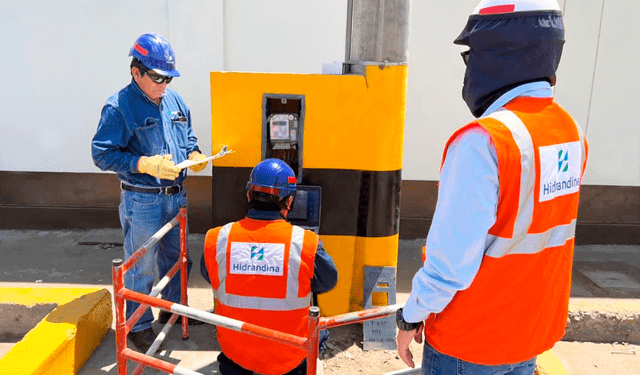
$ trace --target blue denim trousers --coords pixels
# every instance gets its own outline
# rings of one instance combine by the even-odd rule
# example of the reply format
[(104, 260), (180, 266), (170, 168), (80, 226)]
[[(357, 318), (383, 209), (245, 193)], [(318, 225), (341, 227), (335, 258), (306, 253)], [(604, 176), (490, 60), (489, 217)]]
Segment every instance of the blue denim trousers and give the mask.
[(535, 369), (536, 359), (535, 357), (529, 360), (514, 364), (494, 365), (496, 366), (486, 365), (481, 365), (468, 362), (440, 353), (433, 348), (425, 341), (422, 364), (422, 374), (425, 375), (533, 375)]
[[(125, 262), (147, 240), (163, 226), (179, 213), (179, 207), (187, 204), (186, 193), (184, 189), (179, 193), (172, 195), (141, 193), (129, 191), (122, 191), (119, 209), (120, 219), (124, 235)], [(126, 272), (124, 280), (126, 288), (145, 294), (149, 294), (153, 286), (155, 271), (157, 266), (158, 278), (162, 278), (178, 260), (180, 255), (180, 237), (179, 226), (176, 226), (163, 237), (158, 244), (148, 249), (145, 255), (131, 268)], [(180, 302), (181, 295), (180, 286), (180, 271), (171, 280), (161, 293), (163, 299), (175, 302)], [(132, 328), (130, 332), (138, 332), (151, 327), (153, 316), (150, 308), (145, 313)], [(130, 317), (140, 304), (126, 300), (126, 319)], [(188, 277), (192, 263), (188, 256)]]

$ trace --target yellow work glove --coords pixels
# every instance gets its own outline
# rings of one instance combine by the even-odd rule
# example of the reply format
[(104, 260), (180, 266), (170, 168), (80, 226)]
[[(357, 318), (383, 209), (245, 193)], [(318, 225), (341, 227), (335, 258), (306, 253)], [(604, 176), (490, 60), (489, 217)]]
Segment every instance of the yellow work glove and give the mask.
[(169, 154), (165, 155), (156, 155), (151, 157), (141, 156), (138, 162), (138, 171), (141, 173), (145, 173), (158, 178), (170, 180), (174, 180), (180, 175), (180, 169), (176, 167), (172, 160), (172, 155)]
[[(206, 159), (206, 156), (202, 154), (197, 151), (195, 151), (190, 154), (188, 159), (194, 161), (203, 160), (201, 159)], [(203, 163), (192, 165), (194, 166), (189, 167), (189, 169), (195, 173), (202, 171), (208, 164), (208, 161)]]

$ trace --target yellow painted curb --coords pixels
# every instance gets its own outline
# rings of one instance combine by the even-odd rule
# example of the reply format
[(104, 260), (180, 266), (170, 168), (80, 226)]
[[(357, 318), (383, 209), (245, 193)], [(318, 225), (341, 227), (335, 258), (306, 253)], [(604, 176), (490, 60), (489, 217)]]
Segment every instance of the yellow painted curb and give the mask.
[(569, 374), (558, 358), (553, 354), (551, 350), (549, 350), (537, 356), (536, 364), (535, 375), (569, 375)]
[(0, 303), (9, 303), (30, 306), (47, 303), (58, 303), (57, 307), (24, 336), (4, 357), (0, 358), (0, 374), (49, 375), (58, 375), (77, 374), (110, 329), (113, 316), (112, 312), (111, 295), (106, 289), (96, 288), (57, 288), (43, 287), (41, 288), (0, 288)]

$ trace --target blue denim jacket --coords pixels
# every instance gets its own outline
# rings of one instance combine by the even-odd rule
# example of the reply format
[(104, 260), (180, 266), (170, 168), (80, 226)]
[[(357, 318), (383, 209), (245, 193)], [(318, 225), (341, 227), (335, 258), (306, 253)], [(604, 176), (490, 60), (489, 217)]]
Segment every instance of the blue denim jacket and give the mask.
[(120, 180), (132, 185), (146, 187), (169, 186), (182, 183), (186, 177), (186, 168), (175, 181), (160, 179), (147, 174), (138, 173), (137, 168), (139, 157), (167, 154), (171, 154), (173, 162), (177, 164), (187, 159), (189, 154), (198, 149), (197, 140), (192, 128), (189, 108), (179, 94), (167, 88), (164, 93), (159, 106), (147, 97), (133, 80), (130, 84), (108, 99), (103, 108), (97, 131), (92, 141), (92, 154), (95, 165), (102, 169), (116, 172)]

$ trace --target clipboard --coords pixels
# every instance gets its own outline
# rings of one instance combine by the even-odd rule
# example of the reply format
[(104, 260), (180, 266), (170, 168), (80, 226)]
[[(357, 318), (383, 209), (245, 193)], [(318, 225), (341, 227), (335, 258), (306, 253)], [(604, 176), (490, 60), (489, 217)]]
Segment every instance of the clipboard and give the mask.
[(225, 144), (220, 151), (216, 154), (200, 160), (186, 160), (182, 162), (175, 165), (177, 167), (181, 169), (187, 168), (195, 165), (208, 162), (212, 160), (220, 158), (234, 152), (233, 150), (228, 150)]

